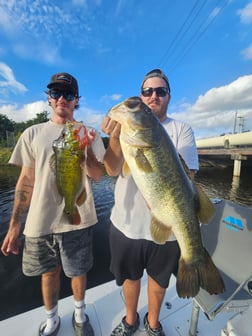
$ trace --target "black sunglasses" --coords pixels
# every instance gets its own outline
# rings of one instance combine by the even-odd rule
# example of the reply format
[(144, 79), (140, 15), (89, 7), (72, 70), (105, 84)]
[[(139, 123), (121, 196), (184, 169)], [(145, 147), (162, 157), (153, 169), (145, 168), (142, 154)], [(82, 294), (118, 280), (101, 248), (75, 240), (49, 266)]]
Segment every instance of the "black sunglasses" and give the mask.
[(141, 92), (144, 97), (151, 97), (153, 93), (154, 91), (158, 97), (165, 97), (169, 92), (168, 88), (166, 87), (159, 87), (155, 88), (149, 87), (145, 87), (147, 88), (142, 88)]
[(62, 96), (68, 101), (73, 101), (76, 97), (76, 95), (70, 92), (65, 91), (61, 91), (58, 90), (54, 91), (49, 91), (49, 93), (50, 97), (54, 99), (58, 99)]

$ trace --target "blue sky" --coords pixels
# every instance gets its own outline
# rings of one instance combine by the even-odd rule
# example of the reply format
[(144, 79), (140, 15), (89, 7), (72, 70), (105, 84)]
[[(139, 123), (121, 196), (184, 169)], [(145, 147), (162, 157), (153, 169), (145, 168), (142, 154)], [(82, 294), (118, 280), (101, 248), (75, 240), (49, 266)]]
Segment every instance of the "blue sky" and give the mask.
[(69, 72), (78, 79), (81, 97), (80, 108), (76, 113), (76, 119), (93, 126), (99, 130), (101, 121), (110, 107), (131, 96), (138, 95), (141, 82), (145, 73), (159, 66), (169, 77), (171, 88), (171, 100), (168, 112), (171, 117), (189, 122), (194, 129), (196, 138), (216, 135), (233, 131), (235, 115), (244, 123), (238, 130), (252, 130), (252, 0), (162, 0), (156, 1), (127, 0), (0, 0), (0, 113), (17, 122), (33, 118), (41, 111), (51, 112), (44, 91), (52, 74), (63, 71)]

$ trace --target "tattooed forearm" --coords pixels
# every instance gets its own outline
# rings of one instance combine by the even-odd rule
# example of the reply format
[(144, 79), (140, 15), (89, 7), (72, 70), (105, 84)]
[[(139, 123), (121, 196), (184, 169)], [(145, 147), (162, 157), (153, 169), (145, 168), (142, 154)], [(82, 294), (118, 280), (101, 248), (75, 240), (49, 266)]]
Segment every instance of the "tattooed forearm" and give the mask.
[(15, 229), (19, 227), (21, 228), (23, 216), (24, 216), (30, 204), (33, 192), (33, 190), (35, 179), (35, 172), (34, 168), (31, 168), (23, 166), (21, 170), (21, 172), (16, 185), (15, 191), (14, 204), (11, 217), (9, 226), (11, 227), (15, 227)]
[(19, 191), (19, 189), (16, 193), (15, 197), (21, 201), (19, 202), (27, 202), (29, 194), (30, 194), (29, 192), (22, 190)]
[(15, 197), (13, 210), (12, 215), (12, 224), (15, 225), (19, 225), (22, 220), (22, 218), (26, 211), (30, 203), (33, 187), (32, 185), (23, 184), (23, 189), (21, 190), (17, 189), (15, 193)]
[(13, 224), (18, 224), (20, 223), (25, 212), (27, 208), (27, 206), (23, 206), (21, 205), (17, 207), (13, 212)]
[(15, 194), (15, 201), (12, 215), (13, 223), (14, 224), (19, 224), (21, 221), (23, 216), (27, 209), (28, 208), (31, 196), (31, 193), (23, 190), (17, 190)]

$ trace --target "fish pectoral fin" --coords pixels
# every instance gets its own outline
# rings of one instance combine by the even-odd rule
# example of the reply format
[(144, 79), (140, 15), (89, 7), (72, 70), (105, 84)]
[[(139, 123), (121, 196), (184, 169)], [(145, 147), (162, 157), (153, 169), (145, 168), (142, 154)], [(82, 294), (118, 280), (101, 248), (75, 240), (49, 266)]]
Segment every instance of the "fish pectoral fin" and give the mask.
[(145, 173), (149, 173), (153, 171), (153, 169), (149, 161), (145, 155), (144, 153), (144, 149), (138, 149), (136, 152), (135, 158), (136, 164), (140, 170), (144, 171)]
[(130, 170), (130, 169), (126, 161), (125, 161), (122, 168), (122, 174), (124, 177), (129, 175), (131, 173)]
[(76, 201), (76, 203), (79, 207), (80, 206), (86, 201), (87, 197), (86, 189), (84, 188), (78, 197)]
[(199, 205), (198, 212), (198, 216), (200, 223), (205, 224), (209, 223), (208, 222), (214, 214), (215, 213), (215, 209), (214, 206), (209, 198), (202, 189), (199, 185), (195, 184), (196, 189), (198, 194)]
[(173, 228), (169, 227), (166, 226), (155, 218), (156, 217), (152, 217), (151, 220), (151, 224), (150, 229), (151, 235), (155, 242), (159, 243), (163, 243), (168, 240), (169, 236), (171, 235), (172, 229)]

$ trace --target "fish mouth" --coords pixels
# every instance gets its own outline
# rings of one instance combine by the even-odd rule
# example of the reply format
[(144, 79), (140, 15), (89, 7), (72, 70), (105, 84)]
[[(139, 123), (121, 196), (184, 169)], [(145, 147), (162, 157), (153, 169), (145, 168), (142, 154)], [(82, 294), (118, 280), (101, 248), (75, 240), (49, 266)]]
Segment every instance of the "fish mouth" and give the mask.
[(127, 107), (131, 109), (133, 109), (137, 107), (138, 106), (143, 103), (140, 97), (136, 96), (132, 97), (131, 97), (127, 99), (124, 103), (126, 106)]
[(136, 96), (132, 97), (130, 97), (123, 102), (124, 103), (119, 103), (114, 106), (109, 110), (107, 114), (109, 116), (115, 111), (119, 109), (122, 111), (122, 109), (126, 108), (131, 110), (135, 110), (139, 105), (143, 103), (140, 97)]

